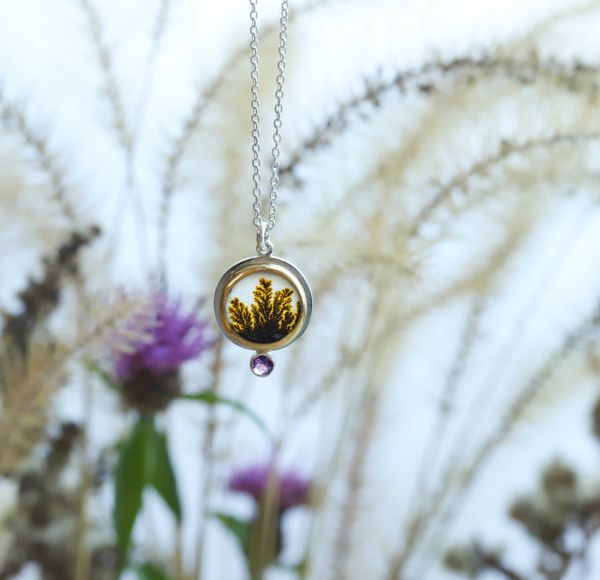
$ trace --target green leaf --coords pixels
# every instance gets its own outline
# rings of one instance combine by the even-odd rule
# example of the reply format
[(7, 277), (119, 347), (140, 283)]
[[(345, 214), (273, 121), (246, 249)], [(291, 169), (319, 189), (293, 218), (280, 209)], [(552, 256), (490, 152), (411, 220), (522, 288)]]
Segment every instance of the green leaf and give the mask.
[(150, 450), (151, 456), (151, 470), (149, 473), (148, 483), (155, 489), (172, 511), (178, 522), (181, 522), (182, 516), (181, 504), (178, 492), (175, 473), (170, 458), (167, 439), (164, 433), (154, 430), (152, 440), (152, 445)]
[(123, 442), (119, 449), (119, 456), (115, 472), (115, 498), (114, 521), (118, 544), (124, 564), (126, 559), (136, 518), (142, 507), (143, 489), (149, 485), (153, 487), (172, 511), (178, 522), (181, 522), (182, 514), (181, 504), (177, 488), (176, 478), (170, 458), (166, 435), (156, 430), (152, 417), (141, 417), (127, 440)]
[(144, 487), (148, 479), (149, 453), (148, 455), (149, 441), (153, 438), (154, 426), (151, 418), (142, 417), (137, 423), (128, 439), (120, 446), (119, 455), (114, 477), (115, 487), (114, 523), (117, 537), (117, 541), (123, 560), (126, 560), (135, 521), (142, 505), (142, 496)]
[(213, 511), (212, 516), (216, 518), (236, 539), (244, 555), (248, 554), (251, 529), (251, 521), (242, 520), (228, 514)]
[(245, 405), (235, 400), (220, 396), (210, 390), (206, 390), (196, 393), (181, 395), (181, 399), (192, 401), (196, 401), (210, 406), (221, 405), (229, 407), (239, 412), (244, 415), (249, 419), (266, 435), (268, 439), (272, 440), (273, 436), (265, 422), (251, 409)]
[(170, 580), (169, 576), (157, 566), (151, 563), (146, 563), (142, 565), (135, 568), (139, 580)]
[(295, 564), (277, 564), (277, 567), (281, 569), (289, 572), (294, 574), (300, 578), (304, 577), (308, 569), (308, 563), (306, 560), (302, 560)]

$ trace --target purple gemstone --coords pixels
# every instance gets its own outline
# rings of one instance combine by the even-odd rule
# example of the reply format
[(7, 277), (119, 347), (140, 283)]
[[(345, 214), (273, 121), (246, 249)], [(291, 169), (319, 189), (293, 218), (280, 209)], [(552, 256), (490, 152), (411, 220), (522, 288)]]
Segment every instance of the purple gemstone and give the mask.
[(250, 362), (250, 367), (252, 371), (256, 376), (263, 377), (268, 376), (272, 371), (274, 367), (274, 362), (268, 355), (264, 354), (260, 354), (253, 357)]

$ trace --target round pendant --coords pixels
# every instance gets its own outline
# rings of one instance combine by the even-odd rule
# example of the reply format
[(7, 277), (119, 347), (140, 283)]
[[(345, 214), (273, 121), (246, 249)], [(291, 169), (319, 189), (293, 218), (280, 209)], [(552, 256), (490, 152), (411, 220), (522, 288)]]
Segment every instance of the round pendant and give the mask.
[(309, 285), (300, 271), (290, 263), (284, 260), (270, 256), (247, 258), (230, 267), (221, 278), (216, 289), (214, 304), (216, 318), (221, 329), (227, 338), (241, 347), (256, 351), (250, 362), (251, 370), (258, 376), (267, 376), (273, 370), (274, 362), (267, 352), (285, 347), (300, 337), (306, 329), (311, 315), (312, 305), (312, 295)]

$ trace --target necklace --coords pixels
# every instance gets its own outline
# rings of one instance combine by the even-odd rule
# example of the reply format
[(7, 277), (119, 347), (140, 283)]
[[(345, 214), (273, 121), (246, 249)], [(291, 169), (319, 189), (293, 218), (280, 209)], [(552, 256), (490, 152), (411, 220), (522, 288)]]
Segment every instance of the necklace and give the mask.
[(255, 352), (250, 361), (250, 368), (255, 375), (262, 377), (269, 375), (274, 367), (274, 361), (268, 352), (285, 347), (300, 337), (306, 329), (311, 315), (312, 297), (310, 288), (304, 276), (294, 265), (287, 261), (272, 255), (274, 249), (270, 234), (274, 227), (278, 193), (284, 74), (286, 57), (289, 0), (282, 0), (281, 12), (274, 115), (274, 123), (269, 202), (266, 220), (263, 216), (260, 165), (260, 141), (259, 54), (257, 0), (250, 0), (251, 70), (252, 173), (253, 223), (257, 230), (256, 256), (242, 260), (229, 268), (220, 279), (215, 292), (214, 306), (216, 318), (224, 335), (235, 344)]

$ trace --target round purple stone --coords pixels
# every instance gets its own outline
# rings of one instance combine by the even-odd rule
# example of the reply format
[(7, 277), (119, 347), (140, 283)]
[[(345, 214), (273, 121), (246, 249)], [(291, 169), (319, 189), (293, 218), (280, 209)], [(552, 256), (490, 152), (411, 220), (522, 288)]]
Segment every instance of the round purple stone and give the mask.
[(250, 363), (250, 367), (252, 371), (256, 376), (260, 377), (264, 377), (269, 375), (272, 371), (274, 367), (274, 361), (268, 355), (264, 354), (259, 354), (252, 357)]

